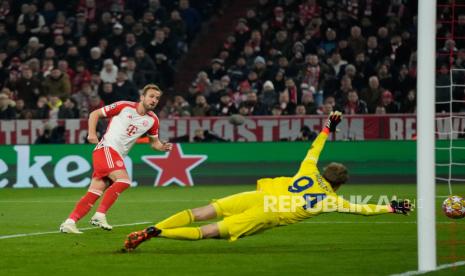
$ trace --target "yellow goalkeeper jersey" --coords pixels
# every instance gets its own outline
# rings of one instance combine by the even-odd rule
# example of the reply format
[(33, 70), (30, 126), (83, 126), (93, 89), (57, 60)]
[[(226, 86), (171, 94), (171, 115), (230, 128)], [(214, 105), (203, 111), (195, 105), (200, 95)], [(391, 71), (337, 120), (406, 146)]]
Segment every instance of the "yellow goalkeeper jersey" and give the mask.
[(322, 131), (313, 142), (310, 149), (302, 162), (298, 171), (293, 177), (262, 178), (257, 181), (257, 190), (265, 193), (264, 206), (264, 212), (277, 212), (280, 225), (285, 225), (295, 223), (307, 218), (312, 217), (325, 212), (344, 212), (367, 215), (372, 215), (386, 213), (390, 212), (390, 206), (386, 205), (360, 204), (353, 204), (339, 196), (334, 192), (331, 186), (321, 175), (317, 167), (318, 158), (328, 137), (328, 131)]

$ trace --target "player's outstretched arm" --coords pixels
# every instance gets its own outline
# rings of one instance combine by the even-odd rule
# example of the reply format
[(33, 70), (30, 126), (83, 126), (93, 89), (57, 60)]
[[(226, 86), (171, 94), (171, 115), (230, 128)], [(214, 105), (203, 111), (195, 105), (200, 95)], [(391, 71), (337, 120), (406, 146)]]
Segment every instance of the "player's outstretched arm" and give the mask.
[(172, 148), (172, 143), (164, 142), (161, 141), (158, 137), (154, 136), (149, 136), (151, 144), (152, 149), (159, 151), (170, 151)]
[(340, 122), (342, 118), (342, 113), (338, 111), (334, 111), (336, 112), (331, 112), (324, 127), (320, 133), (317, 137), (313, 142), (310, 149), (307, 154), (305, 158), (302, 162), (299, 171), (300, 174), (304, 170), (310, 169), (310, 168), (315, 166), (318, 161), (318, 159), (327, 139), (330, 132), (335, 132), (337, 126)]
[(348, 213), (364, 215), (368, 216), (371, 215), (375, 215), (391, 213), (408, 215), (412, 208), (410, 202), (407, 200), (394, 200), (388, 205), (364, 204), (355, 204), (348, 201), (340, 197), (338, 197), (337, 211), (343, 213)]

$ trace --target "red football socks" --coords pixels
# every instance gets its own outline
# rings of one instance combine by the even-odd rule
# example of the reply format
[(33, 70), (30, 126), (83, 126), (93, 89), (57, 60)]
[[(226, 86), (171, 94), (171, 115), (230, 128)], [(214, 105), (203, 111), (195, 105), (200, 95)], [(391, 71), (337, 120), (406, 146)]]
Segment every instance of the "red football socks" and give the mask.
[(87, 192), (79, 201), (76, 205), (75, 209), (72, 212), (69, 217), (69, 219), (71, 219), (77, 222), (89, 212), (93, 205), (98, 199), (100, 195), (91, 192)]
[(117, 199), (119, 195), (120, 194), (128, 188), (131, 186), (127, 183), (121, 182), (114, 182), (105, 192), (102, 200), (97, 210), (97, 212), (104, 213), (104, 215), (107, 211), (114, 203)]

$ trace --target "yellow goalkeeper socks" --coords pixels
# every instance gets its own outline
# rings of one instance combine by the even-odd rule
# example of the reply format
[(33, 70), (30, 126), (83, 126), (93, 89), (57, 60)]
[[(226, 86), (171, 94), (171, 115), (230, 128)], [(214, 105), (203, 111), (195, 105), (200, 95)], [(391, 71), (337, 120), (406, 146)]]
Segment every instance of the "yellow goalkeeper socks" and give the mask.
[(161, 237), (172, 239), (185, 240), (198, 240), (202, 239), (202, 233), (200, 227), (181, 227), (183, 228), (166, 229), (162, 229), (160, 236)]
[(183, 226), (188, 225), (193, 222), (194, 222), (194, 217), (191, 210), (187, 209), (180, 212), (162, 221), (155, 225), (156, 228), (163, 229), (167, 229), (179, 227)]

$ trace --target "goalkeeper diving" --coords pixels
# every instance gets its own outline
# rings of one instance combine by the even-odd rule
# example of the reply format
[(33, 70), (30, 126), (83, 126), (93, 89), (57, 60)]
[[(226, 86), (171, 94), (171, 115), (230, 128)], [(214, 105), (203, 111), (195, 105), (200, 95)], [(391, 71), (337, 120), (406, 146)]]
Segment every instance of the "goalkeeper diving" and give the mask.
[[(339, 163), (331, 163), (320, 173), (317, 167), (318, 158), (330, 133), (336, 131), (336, 127), (341, 120), (341, 112), (331, 112), (324, 128), (313, 142), (304, 159), (301, 163), (298, 172), (292, 177), (265, 178), (257, 180), (257, 191), (243, 192), (219, 199), (208, 205), (197, 208), (184, 210), (146, 229), (129, 234), (125, 242), (125, 250), (133, 250), (143, 242), (154, 237), (182, 240), (198, 240), (212, 238), (228, 239), (234, 241), (242, 237), (250, 235), (275, 227), (293, 224), (320, 214), (330, 212), (337, 212), (367, 215), (390, 214), (407, 214), (412, 210), (408, 200), (395, 200), (386, 205), (362, 204), (351, 203), (335, 193), (348, 179), (348, 172), (346, 167)], [(191, 223), (209, 220), (222, 217), (220, 221), (198, 227), (187, 227)]]

